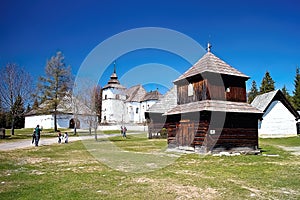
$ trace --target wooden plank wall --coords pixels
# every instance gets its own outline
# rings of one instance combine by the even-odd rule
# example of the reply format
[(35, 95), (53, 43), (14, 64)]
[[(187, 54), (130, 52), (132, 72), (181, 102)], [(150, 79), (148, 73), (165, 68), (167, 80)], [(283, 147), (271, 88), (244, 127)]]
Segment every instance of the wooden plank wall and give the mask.
[[(181, 128), (185, 124), (174, 123), (170, 123), (167, 125), (168, 135), (168, 144), (175, 146), (180, 146), (184, 145), (188, 146), (205, 146), (209, 150), (220, 147), (222, 148), (229, 149), (233, 148), (240, 147), (258, 148), (258, 140), (257, 119), (253, 116), (247, 116), (247, 114), (236, 114), (233, 116), (229, 115), (225, 122), (224, 127), (213, 127), (213, 124), (209, 128), (210, 122), (206, 119), (199, 122), (192, 121), (185, 123), (188, 128)], [(216, 134), (210, 134), (210, 130), (214, 130)], [(238, 120), (233, 122), (230, 120), (236, 120), (240, 117), (241, 124)], [(192, 136), (194, 138), (192, 142), (188, 145), (188, 143), (191, 139)], [(185, 133), (181, 132), (185, 130)]]
[[(206, 100), (223, 100), (239, 102), (246, 102), (246, 95), (245, 80), (243, 79), (233, 80), (229, 80), (227, 77), (226, 82), (222, 83), (209, 80), (206, 79), (193, 82), (190, 83), (193, 84), (194, 93), (192, 96), (188, 96), (188, 87), (189, 83), (187, 82), (186, 82), (181, 85), (177, 85), (177, 102), (179, 105), (197, 101)], [(230, 91), (225, 91), (228, 87)]]
[(178, 85), (177, 88), (177, 102), (179, 105), (188, 103), (198, 101), (209, 99), (209, 92), (207, 89), (207, 85), (206, 80), (202, 80), (200, 81), (195, 82), (191, 83), (193, 84), (194, 93), (192, 96), (188, 96), (188, 83), (187, 83), (184, 85)]

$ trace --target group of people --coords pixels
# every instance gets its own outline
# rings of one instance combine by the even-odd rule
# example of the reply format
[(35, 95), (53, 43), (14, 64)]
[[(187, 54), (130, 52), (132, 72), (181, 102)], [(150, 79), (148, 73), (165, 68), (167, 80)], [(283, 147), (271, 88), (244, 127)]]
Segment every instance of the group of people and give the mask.
[(69, 137), (67, 132), (64, 133), (64, 135), (62, 135), (61, 131), (58, 131), (57, 138), (58, 136), (58, 143), (62, 143), (62, 142), (64, 139), (64, 143), (68, 143), (68, 137)]
[[(39, 126), (40, 125), (37, 125), (32, 135), (32, 145), (34, 142), (35, 146), (39, 146), (38, 145), (40, 139), (40, 135), (42, 130)], [(64, 139), (64, 143), (68, 143), (68, 140), (69, 136), (67, 132), (64, 133), (64, 135), (62, 135), (61, 131), (58, 131), (57, 135), (58, 139), (58, 142), (59, 144), (63, 142)], [(127, 130), (126, 126), (121, 126), (121, 133), (124, 138), (126, 138), (126, 134)]]
[[(39, 125), (37, 125), (32, 135), (32, 144), (35, 144), (35, 146), (38, 146), (39, 142), (42, 129)], [(62, 135), (61, 131), (58, 131), (57, 138), (58, 136), (58, 143), (62, 143), (63, 140), (65, 142), (63, 143), (68, 143), (68, 139), (69, 137), (67, 132), (64, 133), (64, 135)]]
[(124, 128), (122, 125), (121, 128), (121, 132), (122, 136), (126, 138), (126, 133), (127, 129), (125, 125)]

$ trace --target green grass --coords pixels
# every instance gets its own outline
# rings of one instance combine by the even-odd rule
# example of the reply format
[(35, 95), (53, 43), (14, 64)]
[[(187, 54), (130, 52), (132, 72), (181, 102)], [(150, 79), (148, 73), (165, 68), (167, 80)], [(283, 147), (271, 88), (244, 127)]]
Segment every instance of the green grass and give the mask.
[(122, 149), (126, 151), (139, 152), (150, 152), (164, 150), (166, 147), (166, 139), (159, 139), (149, 140), (145, 137), (147, 137), (147, 134), (145, 133), (141, 134), (135, 135), (127, 135), (127, 137), (125, 140), (122, 136), (112, 137), (111, 136), (110, 141), (114, 142), (114, 146), (115, 145)]
[(264, 142), (274, 145), (285, 146), (289, 147), (296, 146), (300, 146), (300, 137), (298, 136), (295, 137), (281, 138), (263, 139), (260, 139), (261, 142), (266, 143)]
[[(97, 132), (105, 134), (120, 134), (121, 136), (120, 130), (104, 130), (102, 131), (98, 130)], [(127, 131), (127, 133), (131, 133), (136, 131)]]
[[(288, 146), (298, 145), (298, 138), (272, 139), (260, 139), (260, 146), (265, 154), (278, 154), (280, 157), (272, 157), (249, 155), (226, 157), (201, 156), (196, 154), (185, 154), (177, 157), (167, 165), (151, 171), (136, 173), (118, 169), (104, 161), (100, 162), (93, 154), (97, 149), (114, 156), (111, 152), (111, 144), (118, 150), (123, 151), (122, 156), (128, 160), (127, 165), (131, 163), (130, 157), (125, 153), (130, 153), (137, 159), (140, 154), (155, 156), (159, 162), (164, 160), (159, 160), (160, 154), (166, 148), (166, 140), (160, 139), (149, 140), (142, 134), (140, 135), (130, 135), (125, 139), (119, 136), (107, 140), (76, 142), (61, 145), (57, 144), (49, 146), (4, 152), (0, 152), (0, 199), (113, 199), (165, 199), (270, 199), (300, 199), (300, 158), (282, 150), (277, 147), (278, 143)], [(148, 156), (149, 160), (143, 160), (144, 164), (156, 162)]]

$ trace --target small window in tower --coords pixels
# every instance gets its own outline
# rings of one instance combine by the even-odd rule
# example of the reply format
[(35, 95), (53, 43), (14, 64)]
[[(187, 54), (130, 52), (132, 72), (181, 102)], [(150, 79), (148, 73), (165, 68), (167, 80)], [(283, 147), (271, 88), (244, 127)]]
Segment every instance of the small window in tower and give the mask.
[(116, 99), (120, 99), (120, 98), (119, 94), (116, 94)]
[(104, 99), (107, 99), (107, 95), (105, 95)]
[(139, 108), (136, 108), (136, 112), (138, 115), (139, 109)]
[(191, 82), (188, 86), (188, 96), (193, 96), (194, 94), (193, 85)]

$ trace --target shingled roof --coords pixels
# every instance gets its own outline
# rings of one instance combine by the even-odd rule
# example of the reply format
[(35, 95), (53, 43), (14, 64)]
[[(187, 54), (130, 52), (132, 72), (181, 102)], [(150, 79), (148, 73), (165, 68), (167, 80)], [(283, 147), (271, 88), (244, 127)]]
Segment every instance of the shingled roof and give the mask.
[(255, 107), (263, 112), (265, 112), (273, 101), (277, 100), (282, 102), (283, 105), (294, 115), (296, 119), (299, 119), (300, 117), (299, 113), (295, 110), (291, 104), (285, 97), (281, 90), (276, 90), (256, 96), (254, 100), (252, 101), (251, 105)]
[(162, 114), (166, 112), (177, 105), (177, 86), (175, 85), (172, 89), (167, 92), (161, 99), (149, 108), (146, 112), (151, 113), (162, 113)]
[(249, 113), (263, 113), (263, 112), (254, 107), (247, 103), (241, 102), (222, 101), (218, 100), (204, 100), (202, 101), (193, 102), (185, 104), (179, 105), (178, 105), (167, 112), (165, 115), (170, 115), (186, 113), (204, 111), (211, 111), (228, 112)]
[(249, 80), (249, 76), (246, 75), (231, 66), (210, 52), (208, 52), (198, 61), (189, 69), (187, 71), (174, 81), (174, 83), (193, 76), (204, 73), (205, 72), (209, 72), (221, 74), (243, 77)]
[[(60, 102), (58, 106), (57, 107), (57, 111), (55, 111), (59, 114), (74, 114), (76, 112), (75, 114), (81, 115), (91, 115), (95, 114), (85, 103), (81, 101), (77, 98), (68, 94), (60, 101)], [(36, 109), (31, 110), (31, 111), (26, 113), (25, 116), (40, 115), (49, 114), (54, 113), (54, 109), (45, 109), (52, 103), (48, 100), (43, 103)]]
[(155, 100), (159, 100), (162, 96), (160, 92), (156, 90), (155, 91), (151, 91), (146, 93), (142, 100), (143, 101)]
[(127, 98), (126, 101), (129, 102), (141, 102), (146, 94), (146, 90), (140, 85), (135, 85), (137, 86), (132, 86), (132, 87), (126, 90), (126, 94)]

